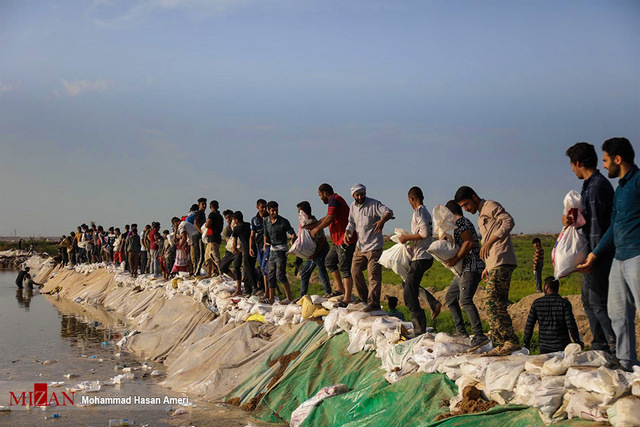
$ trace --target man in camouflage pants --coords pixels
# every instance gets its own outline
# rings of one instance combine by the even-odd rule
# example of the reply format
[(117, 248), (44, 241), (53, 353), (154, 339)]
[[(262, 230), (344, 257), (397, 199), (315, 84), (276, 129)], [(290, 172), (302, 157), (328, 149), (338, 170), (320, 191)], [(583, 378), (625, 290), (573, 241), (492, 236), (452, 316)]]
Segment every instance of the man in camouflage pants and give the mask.
[(487, 296), (485, 300), (490, 326), (490, 335), (496, 348), (485, 355), (492, 356), (508, 355), (522, 348), (514, 331), (511, 318), (507, 309), (509, 303), (508, 298), (511, 276), (517, 265), (514, 248), (510, 237), (510, 233), (514, 226), (514, 221), (510, 214), (498, 203), (493, 201), (480, 199), (472, 188), (464, 186), (458, 189), (455, 195), (455, 200), (463, 209), (472, 214), (479, 213), (478, 225), (482, 238), (482, 246), (480, 254), (486, 265), (481, 277), (485, 280)]

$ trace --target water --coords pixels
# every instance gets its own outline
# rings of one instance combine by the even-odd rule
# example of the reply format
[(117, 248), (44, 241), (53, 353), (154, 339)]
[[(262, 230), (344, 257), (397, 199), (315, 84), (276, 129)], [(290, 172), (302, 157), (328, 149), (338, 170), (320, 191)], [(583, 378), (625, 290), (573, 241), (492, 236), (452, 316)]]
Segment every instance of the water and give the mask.
[[(18, 291), (15, 285), (16, 272), (0, 272), (0, 322), (3, 330), (0, 334), (0, 406), (9, 406), (12, 399), (10, 391), (20, 399), (21, 392), (34, 391), (34, 383), (65, 382), (63, 386), (55, 388), (49, 387), (47, 396), (50, 402), (54, 391), (61, 404), (63, 399), (62, 391), (72, 395), (65, 389), (85, 381), (106, 381), (123, 372), (120, 366), (141, 367), (143, 362), (117, 348), (116, 344), (127, 327), (117, 316), (98, 307), (86, 307), (61, 299), (26, 289)], [(36, 406), (29, 409), (14, 403), (10, 413), (0, 413), (0, 425), (41, 425), (45, 423), (59, 425), (109, 425), (109, 419), (129, 419), (139, 425), (230, 425), (243, 426), (250, 422), (261, 425), (239, 409), (196, 401), (196, 396), (187, 396), (158, 385), (162, 377), (151, 376), (152, 369), (133, 371), (138, 378), (125, 382), (119, 386), (103, 386), (98, 393), (75, 392), (74, 405), (46, 407), (44, 411)], [(132, 398), (132, 404), (122, 404), (80, 406), (83, 396)], [(188, 398), (195, 407), (172, 404), (173, 410), (182, 409), (189, 413), (174, 417), (172, 411), (167, 412), (166, 398)], [(135, 396), (145, 399), (151, 404), (133, 404)], [(165, 374), (164, 366), (148, 363)], [(79, 374), (76, 378), (65, 378), (64, 374)], [(162, 402), (156, 405), (155, 398)]]

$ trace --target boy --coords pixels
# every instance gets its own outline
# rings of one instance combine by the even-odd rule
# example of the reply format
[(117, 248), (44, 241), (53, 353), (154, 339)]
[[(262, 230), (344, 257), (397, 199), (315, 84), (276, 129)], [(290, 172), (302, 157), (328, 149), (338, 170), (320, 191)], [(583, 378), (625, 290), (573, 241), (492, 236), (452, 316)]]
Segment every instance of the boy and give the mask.
[(544, 261), (544, 250), (542, 247), (540, 239), (536, 237), (532, 241), (534, 249), (533, 262), (533, 269), (536, 285), (536, 292), (541, 294), (542, 290), (542, 278), (541, 278)]
[[(255, 276), (254, 274), (255, 258), (250, 255), (250, 241), (251, 227), (249, 223), (245, 222), (241, 211), (237, 211), (232, 214), (236, 225), (233, 229), (233, 246), (235, 250), (234, 254), (240, 254), (240, 257), (236, 257), (234, 264), (234, 268), (237, 284), (236, 295), (242, 293), (241, 286), (241, 282), (243, 277), (240, 265), (244, 271), (244, 296), (248, 298), (252, 295), (252, 292), (255, 288)], [(239, 241), (240, 250), (238, 250), (238, 243)]]
[(389, 309), (388, 316), (395, 317), (403, 321), (405, 320), (404, 314), (401, 312), (397, 310), (398, 299), (395, 297), (391, 296), (387, 296), (388, 303)]
[(278, 215), (279, 207), (277, 201), (270, 201), (267, 205), (269, 216), (264, 223), (264, 252), (270, 247), (268, 266), (268, 275), (269, 291), (268, 302), (273, 303), (275, 299), (275, 294), (276, 278), (282, 283), (285, 289), (286, 299), (280, 303), (287, 304), (291, 302), (292, 296), (289, 283), (286, 274), (286, 266), (288, 247), (287, 234), (292, 235), (292, 240), (296, 240), (296, 235), (288, 220)]
[(539, 336), (540, 354), (562, 351), (572, 341), (583, 347), (585, 346), (580, 338), (570, 302), (562, 297), (558, 294), (559, 286), (559, 281), (550, 276), (544, 279), (544, 296), (535, 300), (532, 305), (528, 316), (524, 332), (524, 346), (530, 349), (530, 344), (536, 322), (539, 323)]

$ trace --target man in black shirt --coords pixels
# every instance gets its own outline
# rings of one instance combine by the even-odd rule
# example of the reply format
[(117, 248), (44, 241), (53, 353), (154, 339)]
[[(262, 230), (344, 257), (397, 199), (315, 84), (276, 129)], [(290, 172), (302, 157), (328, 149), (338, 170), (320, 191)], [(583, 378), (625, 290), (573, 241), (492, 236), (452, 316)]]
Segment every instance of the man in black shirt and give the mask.
[(199, 275), (204, 261), (204, 244), (202, 240), (202, 228), (206, 221), (206, 216), (205, 212), (207, 203), (207, 198), (198, 198), (198, 209), (195, 213), (194, 218), (194, 226), (197, 232), (191, 237), (192, 241), (191, 252), (192, 250), (192, 260), (194, 269), (194, 273), (197, 277)]
[(570, 302), (558, 294), (559, 286), (559, 281), (550, 276), (545, 279), (544, 284), (544, 296), (534, 301), (531, 307), (526, 324), (524, 334), (524, 346), (530, 349), (530, 344), (536, 322), (539, 322), (539, 338), (540, 354), (563, 351), (566, 346), (571, 343), (571, 339), (583, 347), (585, 347), (580, 337)]
[(222, 216), (219, 212), (219, 202), (213, 199), (210, 203), (210, 209), (211, 211), (206, 221), (207, 235), (207, 243), (205, 253), (205, 262), (207, 273), (207, 277), (211, 277), (213, 273), (214, 267), (219, 273), (221, 260), (219, 247), (221, 243), (221, 234), (223, 230), (224, 221)]
[(25, 269), (20, 271), (16, 279), (16, 284), (19, 289), (23, 289), (23, 283), (26, 278), (27, 280), (31, 279), (31, 277), (29, 273), (30, 269), (31, 268), (27, 267)]
[[(254, 272), (255, 264), (255, 258), (250, 255), (250, 243), (251, 227), (249, 223), (245, 222), (241, 211), (237, 211), (233, 213), (233, 217), (237, 225), (233, 228), (233, 247), (237, 248), (237, 242), (240, 241), (240, 251), (242, 255), (234, 260), (234, 273), (236, 276), (237, 286), (236, 295), (241, 293), (241, 280), (243, 276), (240, 267), (244, 270), (244, 295), (249, 298), (255, 288), (255, 276)], [(239, 251), (236, 249), (236, 253)]]

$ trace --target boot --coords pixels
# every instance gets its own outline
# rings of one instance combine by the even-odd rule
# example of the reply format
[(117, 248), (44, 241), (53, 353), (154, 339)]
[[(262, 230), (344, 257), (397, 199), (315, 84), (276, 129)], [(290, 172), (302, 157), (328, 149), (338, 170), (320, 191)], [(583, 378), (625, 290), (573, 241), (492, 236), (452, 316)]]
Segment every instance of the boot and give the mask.
[(421, 310), (417, 312), (411, 312), (412, 322), (414, 326), (414, 336), (416, 337), (425, 333), (426, 332), (427, 322), (426, 315), (424, 311), (425, 310)]

